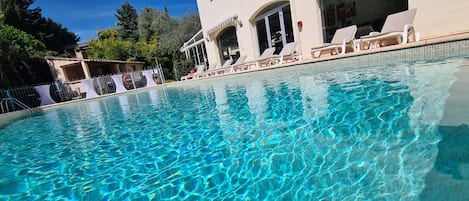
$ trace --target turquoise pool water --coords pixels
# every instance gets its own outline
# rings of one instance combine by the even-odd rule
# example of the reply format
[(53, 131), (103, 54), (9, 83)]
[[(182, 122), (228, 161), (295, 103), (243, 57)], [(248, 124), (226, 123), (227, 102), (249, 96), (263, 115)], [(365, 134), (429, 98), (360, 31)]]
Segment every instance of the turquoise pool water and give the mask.
[(469, 179), (469, 131), (464, 113), (469, 97), (454, 93), (465, 89), (469, 73), (468, 61), (464, 59), (401, 64), (366, 68), (326, 69), (313, 69), (306, 65), (180, 84), (162, 89), (157, 89), (69, 105), (16, 121), (0, 130), (0, 200), (421, 200), (442, 200), (437, 197), (443, 195), (447, 198), (466, 198)]

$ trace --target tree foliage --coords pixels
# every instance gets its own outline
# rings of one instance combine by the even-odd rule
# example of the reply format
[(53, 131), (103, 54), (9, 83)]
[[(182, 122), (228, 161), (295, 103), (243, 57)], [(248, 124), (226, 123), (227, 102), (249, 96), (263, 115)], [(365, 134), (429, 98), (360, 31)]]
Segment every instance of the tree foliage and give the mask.
[[(201, 26), (198, 14), (195, 12), (190, 12), (184, 15), (179, 19), (172, 18), (169, 14), (167, 8), (163, 11), (159, 11), (152, 8), (145, 8), (140, 14), (138, 20), (138, 28), (140, 40), (148, 41), (151, 37), (158, 36), (158, 47), (155, 55), (158, 59), (163, 68), (166, 77), (171, 77), (177, 80), (181, 75), (186, 74), (193, 66), (193, 61), (186, 61), (185, 56), (178, 50), (182, 45), (201, 29)], [(153, 63), (147, 63), (152, 66), (153, 66)]]
[[(198, 14), (194, 12), (189, 13), (183, 16), (179, 19), (171, 17), (168, 12), (167, 7), (162, 11), (151, 8), (145, 8), (138, 16), (137, 25), (137, 29), (138, 37), (127, 37), (128, 32), (124, 32), (124, 25), (131, 21), (129, 16), (137, 16), (137, 15), (130, 14), (133, 7), (126, 1), (119, 10), (118, 8), (116, 15), (119, 27), (119, 30), (114, 29), (102, 30), (98, 32), (98, 38), (89, 42), (89, 48), (86, 54), (91, 58), (103, 59), (134, 60), (145, 62), (146, 67), (155, 67), (156, 63), (155, 58), (161, 64), (166, 77), (177, 79), (182, 74), (187, 74), (188, 69), (194, 64), (190, 61), (184, 61), (185, 57), (179, 50), (183, 43), (189, 39), (202, 28), (201, 27)], [(178, 72), (176, 77), (175, 68), (181, 68)]]
[(138, 17), (136, 9), (130, 4), (126, 0), (121, 7), (121, 8), (117, 9), (116, 14), (117, 22), (117, 26), (119, 26), (118, 32), (120, 37), (125, 40), (137, 41), (138, 37)]
[(138, 30), (141, 40), (147, 40), (156, 33), (159, 37), (160, 45), (163, 46), (177, 46), (179, 47), (201, 29), (199, 17), (197, 13), (193, 12), (189, 13), (185, 15), (180, 19), (175, 19), (170, 16), (167, 11), (159, 11), (152, 8), (145, 8), (140, 14), (138, 21)]
[(0, 87), (8, 87), (42, 83), (52, 81), (52, 76), (48, 64), (43, 58), (44, 55), (49, 53), (54, 54), (62, 54), (65, 46), (76, 45), (78, 38), (74, 33), (70, 32), (60, 24), (42, 16), (40, 8), (28, 9), (34, 2), (34, 0), (0, 0), (0, 49)]
[(177, 43), (180, 47), (185, 42), (195, 35), (197, 32), (201, 30), (201, 25), (199, 15), (195, 12), (190, 12), (184, 15), (183, 15), (181, 19), (179, 19), (178, 27), (177, 29), (178, 39)]
[(67, 46), (76, 45), (79, 39), (77, 35), (69, 31), (60, 24), (49, 18), (46, 18), (42, 16), (40, 8), (28, 9), (34, 2), (34, 0), (1, 0), (2, 10), (4, 14), (4, 23), (15, 27), (32, 35), (37, 39), (43, 42), (48, 50), (60, 52)]
[(149, 41), (141, 41), (135, 42), (124, 40), (118, 36), (118, 30), (111, 28), (106, 30), (100, 30), (98, 33), (98, 39), (92, 40), (88, 42), (89, 48), (87, 51), (87, 55), (91, 58), (96, 59), (114, 59), (112, 60), (143, 61), (148, 65), (154, 65), (154, 58), (158, 45), (156, 36), (152, 37)]
[(124, 41), (118, 37), (118, 31), (112, 28), (105, 30), (100, 30), (98, 33), (98, 39), (92, 40), (88, 42), (90, 48), (87, 50), (87, 54), (90, 58), (99, 59), (125, 60), (133, 60), (132, 51), (132, 46), (133, 46), (131, 41)]
[(0, 25), (0, 83), (2, 87), (30, 84), (46, 81), (52, 79), (47, 65), (44, 67), (45, 62), (41, 61), (46, 47), (42, 42), (36, 39), (32, 35), (8, 25)]

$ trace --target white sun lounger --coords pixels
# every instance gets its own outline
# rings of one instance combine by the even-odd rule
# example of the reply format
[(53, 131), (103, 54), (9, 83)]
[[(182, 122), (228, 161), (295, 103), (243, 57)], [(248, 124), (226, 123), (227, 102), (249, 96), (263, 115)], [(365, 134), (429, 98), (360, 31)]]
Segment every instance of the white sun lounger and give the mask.
[(194, 78), (199, 78), (204, 75), (205, 65), (196, 65), (196, 72), (194, 74), (190, 75), (191, 74), (184, 76), (183, 77), (182, 75), (181, 80), (193, 79)]
[(237, 61), (232, 65), (231, 64), (232, 69), (231, 67), (231, 72), (235, 72), (239, 69), (244, 70), (249, 66), (245, 63), (245, 61), (247, 57), (248, 56), (244, 55), (240, 57), (239, 57)]
[[(354, 49), (353, 40), (355, 39), (355, 35), (357, 31), (357, 27), (356, 25), (352, 25), (352, 26), (345, 27), (340, 29), (337, 29), (330, 44), (326, 44), (322, 46), (312, 48), (311, 51), (313, 58), (316, 58), (320, 57), (323, 51), (329, 51), (331, 55), (335, 55), (339, 53), (343, 54), (347, 52), (347, 49), (352, 50)], [(316, 56), (317, 53), (317, 57)]]
[(409, 39), (416, 41), (414, 28), (413, 23), (414, 18), (416, 14), (417, 9), (411, 9), (405, 11), (389, 15), (387, 17), (384, 24), (382, 29), (380, 33), (374, 32), (370, 33), (370, 35), (366, 36), (362, 36), (360, 39), (360, 49), (370, 49), (372, 44), (374, 44), (379, 47), (396, 44), (405, 44), (409, 42)]
[(217, 74), (226, 72), (226, 71), (231, 69), (231, 65), (233, 62), (233, 61), (230, 57), (230, 59), (225, 61), (223, 65), (219, 68), (215, 69), (214, 75), (215, 74)]
[(262, 54), (260, 55), (259, 59), (252, 61), (246, 62), (245, 65), (247, 65), (248, 70), (250, 66), (254, 64), (257, 66), (255, 67), (259, 67), (259, 64), (260, 62), (265, 60), (268, 59), (274, 55), (275, 49), (275, 47), (271, 47), (264, 50)]
[(266, 64), (271, 65), (276, 64), (280, 64), (285, 62), (286, 61), (290, 60), (292, 61), (297, 60), (301, 60), (301, 58), (300, 56), (296, 54), (296, 42), (292, 42), (284, 45), (281, 51), (278, 55), (273, 55), (259, 62), (259, 65)]
[(215, 73), (217, 69), (217, 64), (215, 63), (211, 64), (210, 64), (206, 72), (205, 71), (205, 76), (210, 76), (214, 74), (215, 74)]

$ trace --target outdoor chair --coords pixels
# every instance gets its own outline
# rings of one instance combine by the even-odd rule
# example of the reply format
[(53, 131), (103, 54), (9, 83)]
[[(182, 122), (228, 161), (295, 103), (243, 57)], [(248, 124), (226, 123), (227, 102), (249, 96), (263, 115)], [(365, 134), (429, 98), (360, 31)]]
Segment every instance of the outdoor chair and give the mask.
[(240, 57), (239, 57), (236, 62), (232, 65), (231, 64), (232, 69), (231, 67), (231, 72), (235, 72), (240, 69), (242, 70), (246, 70), (249, 66), (250, 65), (247, 65), (245, 61), (247, 57), (248, 56), (244, 55)]
[(215, 74), (223, 73), (227, 71), (227, 70), (231, 70), (231, 65), (233, 62), (234, 61), (230, 58), (229, 60), (226, 60), (222, 66), (223, 67), (218, 68), (215, 70)]
[(252, 61), (247, 62), (243, 65), (247, 65), (248, 70), (250, 66), (254, 64), (255, 64), (256, 67), (259, 67), (259, 63), (272, 57), (275, 51), (275, 47), (271, 47), (264, 50), (262, 54), (260, 55), (259, 59)]
[(261, 62), (261, 64), (266, 64), (270, 65), (277, 64), (281, 64), (287, 61), (290, 61), (301, 60), (301, 56), (297, 54), (296, 53), (296, 42), (291, 42), (286, 44), (278, 55), (273, 55), (270, 57)]
[(413, 24), (413, 21), (416, 14), (417, 9), (412, 9), (401, 12), (393, 14), (387, 16), (381, 32), (372, 32), (367, 36), (362, 36), (360, 39), (360, 49), (370, 49), (372, 44), (374, 44), (378, 47), (380, 47), (397, 44), (405, 44), (409, 42), (409, 39), (412, 39), (413, 41), (417, 41)]
[(210, 76), (214, 74), (215, 74), (215, 73), (217, 69), (217, 64), (215, 63), (211, 64), (210, 64), (206, 72), (205, 71), (205, 76)]
[(204, 75), (205, 65), (196, 65), (196, 72), (193, 74), (192, 75), (190, 74), (181, 77), (181, 80), (193, 79), (194, 78), (199, 78)]
[[(340, 53), (343, 54), (347, 52), (347, 50), (352, 51), (354, 50), (354, 45), (353, 40), (355, 39), (355, 35), (357, 31), (357, 27), (356, 25), (352, 25), (352, 26), (345, 27), (340, 29), (337, 29), (330, 44), (324, 44), (323, 46), (315, 47), (311, 49), (311, 53), (314, 59), (315, 58), (319, 58), (324, 51), (328, 51), (331, 55), (335, 55)], [(317, 53), (317, 57), (316, 56)]]

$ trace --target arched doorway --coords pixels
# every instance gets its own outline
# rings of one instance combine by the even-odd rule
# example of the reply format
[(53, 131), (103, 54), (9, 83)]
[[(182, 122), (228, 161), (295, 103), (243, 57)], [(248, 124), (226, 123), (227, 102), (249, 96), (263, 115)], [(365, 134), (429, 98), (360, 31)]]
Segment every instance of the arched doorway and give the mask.
[(275, 53), (279, 53), (285, 44), (295, 41), (294, 40), (292, 21), (290, 5), (289, 3), (282, 3), (284, 2), (270, 5), (262, 11), (254, 20), (255, 28), (257, 32), (257, 36), (259, 48), (259, 55), (266, 49), (271, 47), (275, 47), (276, 49)]
[(240, 53), (239, 48), (238, 41), (236, 33), (236, 29), (234, 26), (230, 26), (223, 30), (218, 37), (218, 46), (220, 53), (220, 59), (222, 63), (222, 64), (226, 61), (230, 59), (235, 60), (239, 57)]

